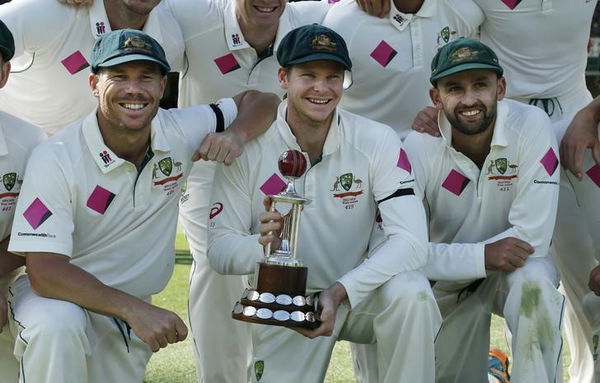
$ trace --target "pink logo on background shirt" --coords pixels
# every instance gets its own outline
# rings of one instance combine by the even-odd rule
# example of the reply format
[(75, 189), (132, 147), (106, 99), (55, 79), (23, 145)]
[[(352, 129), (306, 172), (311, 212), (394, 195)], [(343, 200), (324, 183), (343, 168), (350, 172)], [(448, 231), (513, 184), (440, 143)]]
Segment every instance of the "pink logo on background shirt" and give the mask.
[(87, 201), (86, 206), (95, 211), (103, 215), (114, 198), (115, 194), (108, 190), (98, 185), (97, 185), (94, 190), (89, 197)]
[(333, 4), (338, 2), (341, 0), (328, 0), (329, 5), (330, 4)]
[(381, 65), (385, 68), (389, 63), (395, 56), (398, 52), (392, 48), (389, 44), (382, 40), (377, 46), (371, 53), (370, 56)]
[(502, 2), (512, 10), (521, 3), (522, 0), (502, 0)]
[(452, 169), (444, 181), (442, 187), (454, 194), (458, 196), (462, 193), (470, 181), (467, 177), (457, 171)]
[(595, 184), (599, 187), (600, 187), (600, 165), (596, 165), (586, 171), (586, 173)]
[(214, 61), (221, 72), (224, 75), (240, 68), (240, 66), (232, 53), (225, 55), (215, 59)]
[(401, 149), (397, 163), (397, 167), (398, 167), (405, 170), (409, 173), (411, 173), (412, 168), (406, 153), (403, 149)]
[(274, 195), (280, 192), (284, 189), (287, 184), (280, 176), (274, 173), (259, 189), (266, 195)]
[(552, 148), (550, 148), (543, 157), (540, 161), (540, 162), (550, 176), (552, 176), (556, 170), (558, 166), (559, 162), (557, 157)]
[(35, 230), (50, 217), (52, 213), (44, 204), (39, 198), (36, 198), (23, 213), (24, 218), (25, 218), (34, 230)]
[(87, 61), (80, 51), (77, 51), (72, 54), (61, 61), (61, 62), (69, 72), (72, 76), (73, 75), (88, 67), (89, 65)]

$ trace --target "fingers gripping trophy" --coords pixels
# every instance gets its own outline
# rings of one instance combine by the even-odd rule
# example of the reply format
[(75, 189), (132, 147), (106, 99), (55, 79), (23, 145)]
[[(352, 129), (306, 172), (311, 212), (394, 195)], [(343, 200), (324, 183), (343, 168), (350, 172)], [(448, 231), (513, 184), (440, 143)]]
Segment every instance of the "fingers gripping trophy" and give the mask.
[(304, 206), (311, 201), (299, 195), (295, 190), (294, 180), (302, 176), (307, 169), (307, 160), (301, 152), (296, 150), (289, 150), (281, 154), (278, 163), (280, 172), (288, 181), (286, 189), (279, 194), (271, 196), (272, 202), (270, 210), (275, 212), (277, 204), (285, 203), (291, 206), (290, 211), (284, 218), (283, 228), (280, 235), (281, 243), (280, 249), (271, 252), (271, 243), (265, 246), (265, 257), (257, 263), (255, 279), (256, 287), (244, 291), (240, 301), (235, 304), (232, 314), (233, 319), (249, 322), (290, 327), (316, 328), (319, 324), (315, 317), (315, 304), (313, 296), (306, 296), (306, 287), (308, 270), (297, 257), (297, 252), (300, 218)]

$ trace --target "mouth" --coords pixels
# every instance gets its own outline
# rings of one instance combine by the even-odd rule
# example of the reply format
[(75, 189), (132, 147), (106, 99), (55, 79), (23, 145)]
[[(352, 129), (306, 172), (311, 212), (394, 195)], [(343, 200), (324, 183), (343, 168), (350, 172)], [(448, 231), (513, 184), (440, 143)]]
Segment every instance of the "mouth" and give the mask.
[(130, 102), (126, 102), (128, 103), (119, 103), (120, 106), (125, 109), (129, 111), (140, 111), (147, 107), (150, 104), (146, 103), (135, 102), (137, 103)]
[(276, 8), (277, 7), (266, 7), (254, 6), (254, 7), (258, 12), (263, 13), (269, 14), (274, 12)]
[(312, 98), (306, 98), (310, 103), (318, 105), (323, 105), (328, 104), (331, 100), (332, 99)]

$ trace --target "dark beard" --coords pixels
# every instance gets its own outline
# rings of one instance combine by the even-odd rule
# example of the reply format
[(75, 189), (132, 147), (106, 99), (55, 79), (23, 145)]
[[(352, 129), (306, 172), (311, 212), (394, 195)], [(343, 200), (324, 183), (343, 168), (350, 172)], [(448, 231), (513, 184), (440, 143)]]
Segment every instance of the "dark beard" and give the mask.
[(459, 131), (461, 133), (465, 135), (474, 135), (479, 134), (483, 132), (489, 127), (491, 123), (495, 118), (497, 110), (497, 102), (494, 102), (489, 110), (484, 105), (480, 104), (476, 105), (482, 109), (484, 117), (479, 124), (475, 125), (464, 123), (459, 120), (458, 114), (461, 108), (455, 108), (455, 113), (448, 113), (444, 111), (445, 114), (452, 127)]

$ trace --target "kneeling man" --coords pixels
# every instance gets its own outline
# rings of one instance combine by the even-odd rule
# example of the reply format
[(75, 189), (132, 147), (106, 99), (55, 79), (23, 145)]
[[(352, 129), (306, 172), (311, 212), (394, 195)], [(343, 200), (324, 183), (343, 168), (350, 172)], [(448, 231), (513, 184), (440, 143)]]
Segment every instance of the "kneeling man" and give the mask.
[[(281, 230), (281, 213), (264, 211), (271, 204), (268, 195), (278, 193), (285, 184), (277, 166), (280, 154), (290, 149), (301, 150), (310, 167), (296, 182), (298, 192), (314, 202), (304, 208), (299, 230), (298, 258), (308, 267), (308, 293), (321, 292), (317, 315), (322, 324), (314, 330), (297, 330), (253, 324), (253, 381), (323, 382), (335, 340), (341, 339), (364, 343), (377, 343), (379, 359), (379, 375), (382, 382), (434, 382), (434, 339), (440, 324), (440, 316), (428, 282), (424, 276), (415, 270), (425, 265), (427, 258), (427, 235), (424, 210), (413, 190), (414, 179), (400, 141), (392, 128), (336, 108), (342, 95), (345, 70), (350, 72), (351, 64), (344, 40), (332, 30), (315, 24), (292, 30), (280, 43), (277, 55), (281, 67), (278, 71), (279, 82), (287, 94), (287, 101), (281, 104), (276, 121), (265, 134), (248, 144), (244, 153), (231, 167), (218, 167), (214, 182), (208, 253), (211, 266), (221, 274), (252, 274), (263, 253), (263, 245), (270, 243), (273, 250), (278, 249), (281, 242), (278, 236), (268, 233)], [(379, 207), (386, 241), (367, 258), (367, 252), (371, 230)]]
[(444, 320), (441, 332), (436, 343), (437, 382), (486, 382), (491, 312), (504, 317), (512, 333), (513, 375), (515, 382), (554, 382), (561, 349), (560, 327), (563, 298), (556, 289), (559, 277), (555, 267), (547, 255), (554, 225), (557, 206), (559, 174), (558, 151), (549, 119), (542, 111), (534, 107), (503, 99), (506, 87), (502, 69), (494, 52), (478, 41), (461, 39), (442, 47), (433, 60), (430, 96), (439, 113), (440, 138), (414, 132), (407, 137), (405, 144), (415, 172), (417, 195), (423, 198), (428, 213), (430, 239), (428, 264), (423, 270), (430, 280), (435, 281), (434, 290)]

